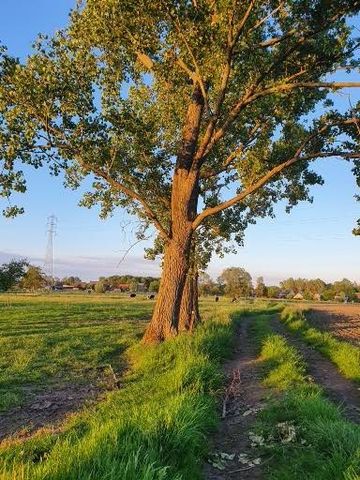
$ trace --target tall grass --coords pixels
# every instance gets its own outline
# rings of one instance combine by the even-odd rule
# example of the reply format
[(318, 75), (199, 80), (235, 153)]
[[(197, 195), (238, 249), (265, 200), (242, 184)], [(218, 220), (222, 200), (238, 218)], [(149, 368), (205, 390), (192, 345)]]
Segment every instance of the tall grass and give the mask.
[(337, 366), (339, 370), (345, 377), (360, 383), (360, 348), (345, 341), (339, 340), (329, 333), (321, 331), (311, 326), (306, 319), (306, 312), (298, 308), (290, 307), (286, 307), (281, 314), (281, 319), (290, 330), (299, 333), (306, 343), (310, 344), (317, 349), (327, 357)]
[(139, 344), (130, 348), (127, 356), (132, 367), (131, 372), (125, 379), (123, 388), (111, 394), (97, 406), (73, 417), (58, 434), (42, 432), (25, 442), (10, 442), (0, 448), (1, 480), (120, 480), (195, 480), (201, 477), (201, 463), (207, 447), (206, 435), (215, 427), (217, 420), (216, 408), (214, 395), (222, 385), (221, 362), (230, 352), (237, 317), (229, 315), (235, 309), (217, 307), (217, 314), (199, 327), (193, 335), (184, 335), (160, 345), (147, 348)]
[(257, 433), (265, 439), (264, 454), (269, 456), (266, 478), (274, 480), (360, 480), (360, 426), (345, 420), (339, 408), (325, 398), (320, 387), (309, 380), (306, 374), (306, 364), (297, 350), (287, 343), (284, 337), (272, 334), (267, 317), (261, 316), (256, 318), (253, 326), (254, 336), (260, 347), (260, 355), (264, 368), (264, 383), (273, 388), (274, 399), (261, 413), (256, 429)]

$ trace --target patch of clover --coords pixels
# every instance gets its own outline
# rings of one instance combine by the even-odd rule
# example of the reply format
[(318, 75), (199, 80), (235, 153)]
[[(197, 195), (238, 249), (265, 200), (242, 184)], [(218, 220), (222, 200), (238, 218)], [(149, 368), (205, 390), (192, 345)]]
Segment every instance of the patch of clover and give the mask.
[(245, 416), (252, 415), (253, 415), (263, 410), (264, 409), (264, 405), (259, 404), (246, 410), (242, 413), (242, 416), (247, 417)]
[(249, 439), (252, 447), (257, 447), (264, 446), (266, 445), (266, 441), (265, 437), (259, 434), (253, 433), (255, 432), (250, 431), (248, 434)]
[(284, 444), (292, 443), (296, 441), (297, 437), (297, 433), (295, 425), (291, 422), (287, 421), (288, 422), (280, 422), (276, 424), (277, 429), (277, 433), (281, 443)]

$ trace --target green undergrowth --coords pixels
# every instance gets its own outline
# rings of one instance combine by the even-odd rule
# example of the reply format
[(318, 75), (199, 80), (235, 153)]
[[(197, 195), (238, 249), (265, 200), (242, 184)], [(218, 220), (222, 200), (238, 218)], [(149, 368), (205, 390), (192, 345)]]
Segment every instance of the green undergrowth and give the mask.
[(284, 337), (272, 333), (268, 316), (259, 316), (254, 320), (253, 327), (254, 338), (258, 342), (263, 368), (263, 381), (266, 386), (272, 387), (273, 398), (261, 413), (255, 427), (259, 449), (268, 460), (264, 466), (267, 480), (360, 480), (360, 426), (350, 422), (344, 418), (340, 409), (324, 397), (322, 389), (311, 381), (306, 373), (306, 365), (302, 357), (296, 349), (289, 345)]
[(207, 447), (206, 436), (217, 424), (216, 395), (222, 384), (221, 362), (231, 351), (236, 321), (240, 318), (240, 313), (234, 315), (234, 306), (216, 307), (216, 313), (200, 326), (193, 335), (184, 334), (175, 339), (153, 347), (137, 344), (128, 350), (128, 359), (132, 367), (121, 389), (112, 393), (95, 407), (73, 416), (59, 433), (41, 432), (24, 442), (10, 441), (0, 449), (0, 480), (120, 480), (195, 480), (201, 477), (201, 463)]
[(304, 341), (317, 349), (334, 363), (345, 377), (354, 381), (360, 382), (360, 348), (345, 341), (339, 340), (329, 333), (318, 330), (310, 325), (306, 318), (306, 312), (298, 308), (290, 307), (286, 307), (281, 314), (281, 320), (291, 331), (299, 333)]

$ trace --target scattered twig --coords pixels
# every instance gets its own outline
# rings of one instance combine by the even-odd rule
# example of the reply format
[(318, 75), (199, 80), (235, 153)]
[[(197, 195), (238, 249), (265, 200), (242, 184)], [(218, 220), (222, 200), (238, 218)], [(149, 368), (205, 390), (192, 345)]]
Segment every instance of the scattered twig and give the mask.
[(226, 387), (222, 408), (222, 418), (225, 418), (227, 413), (227, 405), (228, 401), (232, 398), (235, 398), (237, 395), (239, 386), (241, 382), (240, 369), (235, 369), (237, 370), (233, 370), (232, 374), (233, 374), (231, 382), (227, 388)]

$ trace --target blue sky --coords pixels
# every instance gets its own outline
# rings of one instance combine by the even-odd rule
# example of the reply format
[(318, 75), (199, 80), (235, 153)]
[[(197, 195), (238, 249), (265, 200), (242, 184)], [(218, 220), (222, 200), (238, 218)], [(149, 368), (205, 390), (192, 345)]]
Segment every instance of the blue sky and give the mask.
[[(360, 282), (360, 238), (352, 236), (351, 231), (360, 213), (360, 204), (355, 201), (356, 185), (348, 164), (337, 160), (328, 159), (318, 162), (317, 171), (323, 175), (326, 182), (324, 186), (313, 188), (314, 204), (300, 204), (290, 215), (286, 214), (283, 206), (278, 206), (276, 219), (264, 219), (247, 230), (244, 248), (239, 248), (237, 255), (228, 255), (221, 259), (215, 258), (209, 268), (209, 273), (216, 277), (227, 266), (243, 266), (255, 277), (262, 274), (268, 283), (276, 283), (287, 276), (320, 277), (327, 281), (347, 277)], [(0, 262), (16, 255), (26, 256), (38, 265), (43, 265), (46, 248), (46, 218), (53, 213), (58, 217), (57, 235), (55, 239), (55, 273), (60, 276), (67, 274), (79, 274), (85, 279), (95, 279), (100, 275), (129, 273), (149, 275), (160, 273), (158, 264), (143, 259), (143, 244), (137, 245), (123, 262), (119, 263), (124, 251), (132, 244), (135, 222), (120, 210), (109, 220), (99, 221), (96, 209), (88, 210), (77, 206), (81, 193), (63, 189), (60, 178), (52, 178), (44, 171), (28, 172), (28, 192), (18, 200), (26, 207), (26, 214), (14, 220), (7, 220), (0, 217)], [(31, 44), (38, 33), (52, 33), (66, 24), (68, 12), (74, 4), (74, 0), (0, 0), (0, 41), (7, 45), (11, 54), (24, 58), (31, 49)], [(336, 102), (346, 108), (348, 104), (348, 96), (338, 94)], [(360, 98), (359, 93), (347, 91), (351, 96), (353, 102)]]

